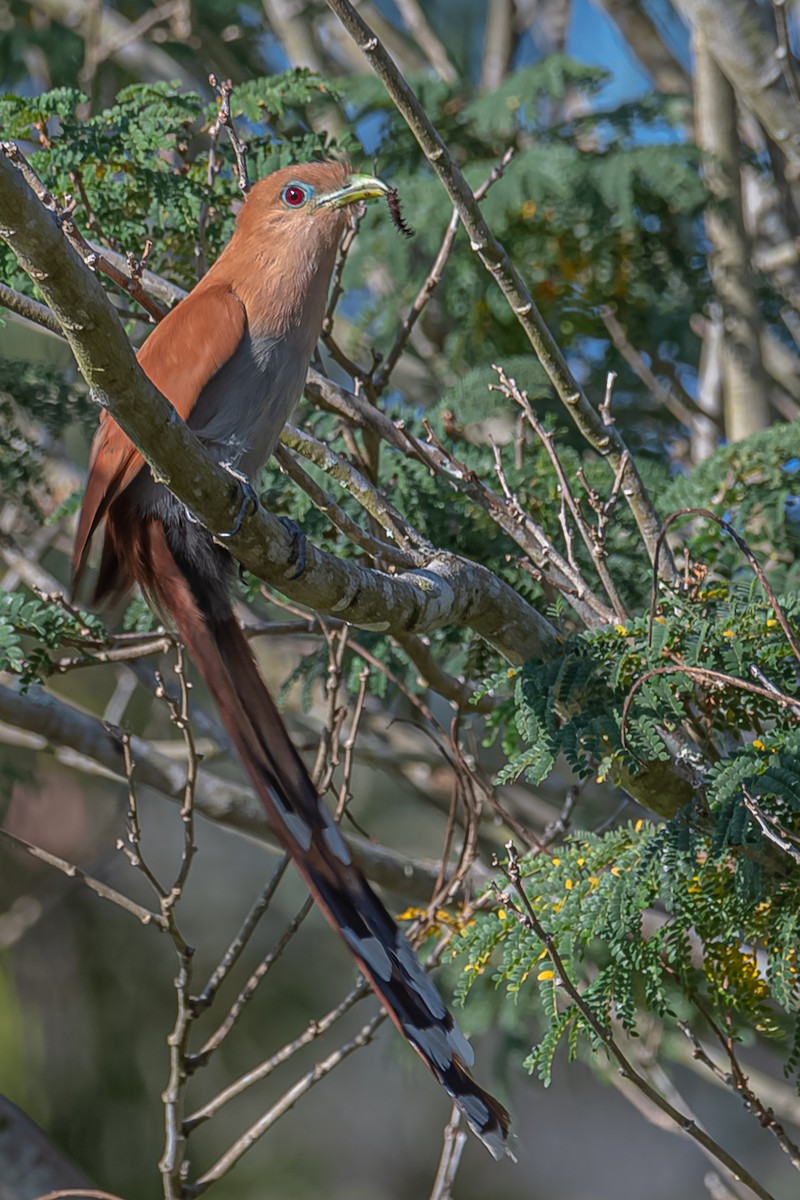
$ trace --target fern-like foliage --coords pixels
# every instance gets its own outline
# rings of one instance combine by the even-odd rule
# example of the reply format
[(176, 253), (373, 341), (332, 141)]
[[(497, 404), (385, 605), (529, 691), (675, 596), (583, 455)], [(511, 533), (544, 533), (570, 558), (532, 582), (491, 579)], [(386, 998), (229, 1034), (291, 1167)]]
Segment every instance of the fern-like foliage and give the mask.
[(68, 646), (86, 654), (106, 644), (107, 638), (105, 627), (99, 619), (89, 614), (76, 612), (54, 602), (36, 598), (30, 599), (21, 594), (0, 591), (0, 671), (6, 671), (19, 677), (22, 688), (27, 689), (33, 682), (41, 682), (50, 674), (53, 663), (49, 652)]
[[(700, 998), (718, 1012), (775, 1039), (784, 1038), (792, 1023), (777, 1014), (797, 1015), (800, 999), (797, 962), (800, 880), (786, 877), (756, 904), (741, 894), (729, 855), (712, 854), (711, 838), (700, 838), (687, 854), (680, 819), (660, 828), (642, 820), (600, 835), (577, 833), (553, 856), (539, 852), (522, 859), (523, 888), (537, 916), (553, 940), (570, 981), (580, 985), (584, 1001), (598, 1023), (635, 1031), (640, 1009), (670, 1022), (678, 997)], [(524, 989), (536, 993), (541, 1036), (530, 1051), (525, 1065), (549, 1083), (555, 1052), (566, 1036), (570, 1058), (575, 1056), (580, 1039), (596, 1050), (596, 1037), (582, 1011), (565, 997), (544, 945), (512, 912), (513, 897), (490, 913), (479, 911), (457, 937), (452, 952), (462, 967), (456, 998), (462, 1003), (483, 974), (517, 1001)]]

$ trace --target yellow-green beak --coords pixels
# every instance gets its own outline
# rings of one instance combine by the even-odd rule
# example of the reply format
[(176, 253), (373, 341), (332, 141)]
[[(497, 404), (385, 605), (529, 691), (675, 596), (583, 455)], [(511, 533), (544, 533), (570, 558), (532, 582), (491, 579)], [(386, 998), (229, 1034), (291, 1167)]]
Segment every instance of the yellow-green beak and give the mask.
[(365, 175), (353, 175), (344, 187), (318, 196), (315, 203), (315, 207), (324, 207), (339, 208), (359, 202), (365, 202), (385, 196), (390, 190), (389, 186), (378, 178)]

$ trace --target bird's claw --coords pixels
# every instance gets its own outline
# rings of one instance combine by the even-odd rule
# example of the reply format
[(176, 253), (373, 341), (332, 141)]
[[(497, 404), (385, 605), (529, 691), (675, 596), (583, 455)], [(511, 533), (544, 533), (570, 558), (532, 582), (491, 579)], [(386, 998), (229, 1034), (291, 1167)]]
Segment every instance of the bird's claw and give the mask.
[(289, 565), (295, 568), (292, 573), (285, 576), (287, 580), (294, 580), (300, 578), (306, 569), (307, 547), (307, 539), (302, 529), (295, 521), (288, 517), (282, 516), (277, 518), (284, 527), (292, 540), (292, 547), (289, 558)]
[(258, 496), (252, 484), (246, 476), (227, 464), (222, 464), (227, 472), (239, 483), (242, 497), (240, 507), (231, 530), (214, 535), (221, 540), (228, 540), (232, 538), (239, 532), (248, 513), (248, 509), (252, 513), (256, 512), (259, 506)]

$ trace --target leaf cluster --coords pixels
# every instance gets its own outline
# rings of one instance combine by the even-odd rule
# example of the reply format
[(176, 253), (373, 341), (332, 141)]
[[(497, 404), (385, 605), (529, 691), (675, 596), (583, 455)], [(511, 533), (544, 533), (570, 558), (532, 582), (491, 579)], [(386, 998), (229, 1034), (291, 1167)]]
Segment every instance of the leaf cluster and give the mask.
[[(554, 942), (570, 982), (580, 985), (585, 1004), (599, 1025), (635, 1032), (643, 1011), (668, 1021), (695, 1013), (698, 1001), (742, 1031), (748, 1025), (762, 1035), (781, 1039), (796, 1021), (800, 998), (797, 964), (800, 885), (795, 877), (754, 895), (742, 888), (734, 862), (706, 836), (694, 837), (683, 817), (661, 827), (639, 820), (603, 834), (578, 833), (559, 848), (558, 854), (533, 853), (521, 861), (524, 890), (538, 918)], [(457, 994), (461, 1003), (483, 974), (515, 1000), (534, 989), (541, 1034), (525, 1063), (548, 1085), (557, 1046), (566, 1041), (570, 1060), (576, 1056), (581, 1041), (596, 1052), (601, 1046), (584, 1013), (563, 993), (545, 945), (516, 915), (514, 894), (492, 911), (479, 911), (454, 942), (453, 955), (463, 964)]]
[(62, 604), (40, 597), (27, 598), (19, 593), (0, 592), (0, 670), (18, 676), (23, 690), (38, 682), (43, 682), (54, 668), (50, 653), (66, 646), (78, 648), (82, 652), (106, 645), (107, 639), (105, 627), (98, 618), (90, 614), (74, 611)]
[[(86, 118), (87, 97), (75, 88), (62, 87), (32, 98), (8, 94), (0, 98), (0, 124), (10, 137), (36, 145), (31, 161), (47, 186), (59, 200), (69, 194), (77, 204), (77, 218), (90, 236), (119, 250), (140, 253), (147, 238), (153, 242), (150, 266), (190, 287), (198, 248), (212, 261), (230, 236), (238, 192), (233, 181), (233, 154), (224, 134), (216, 139), (217, 170), (209, 170), (209, 141), (218, 106), (168, 83), (135, 84), (120, 91), (113, 105)], [(249, 82), (234, 91), (231, 114), (242, 122), (249, 142), (251, 168), (254, 179), (284, 163), (350, 150), (352, 139), (339, 143), (313, 131), (309, 114), (323, 99), (331, 104), (337, 92), (311, 71), (299, 69)], [(1, 264), (16, 275), (11, 262)]]

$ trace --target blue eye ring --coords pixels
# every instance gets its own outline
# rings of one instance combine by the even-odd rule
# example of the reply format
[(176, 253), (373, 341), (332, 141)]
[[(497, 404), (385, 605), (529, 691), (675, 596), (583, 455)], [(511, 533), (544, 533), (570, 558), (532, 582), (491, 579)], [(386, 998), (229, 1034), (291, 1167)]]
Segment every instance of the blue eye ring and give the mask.
[(309, 185), (296, 181), (290, 181), (283, 189), (281, 193), (281, 199), (287, 207), (294, 209), (304, 206), (313, 195), (315, 190)]

